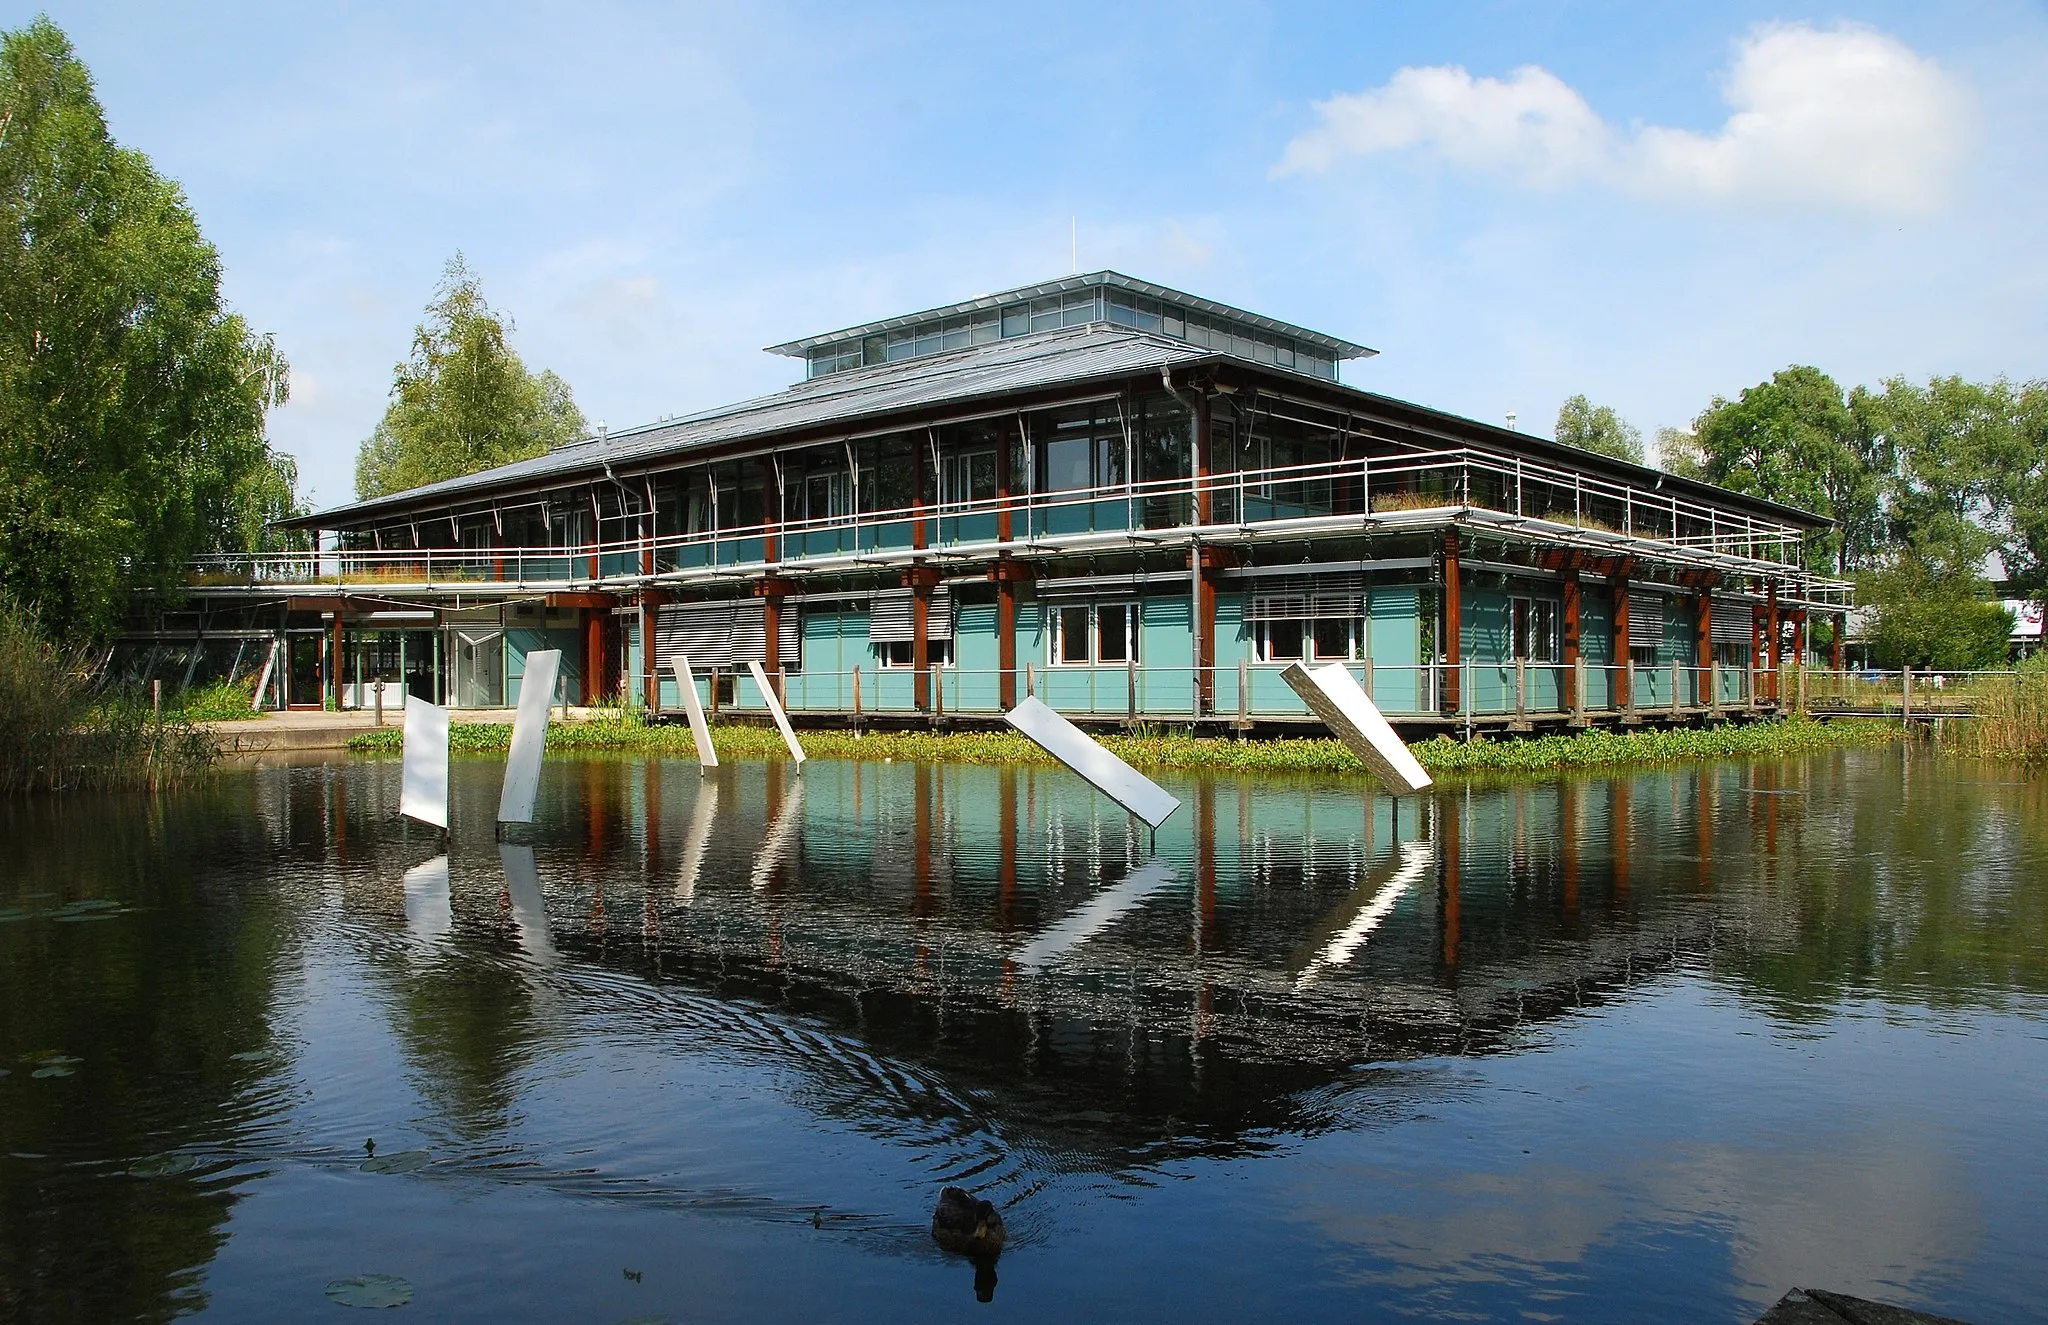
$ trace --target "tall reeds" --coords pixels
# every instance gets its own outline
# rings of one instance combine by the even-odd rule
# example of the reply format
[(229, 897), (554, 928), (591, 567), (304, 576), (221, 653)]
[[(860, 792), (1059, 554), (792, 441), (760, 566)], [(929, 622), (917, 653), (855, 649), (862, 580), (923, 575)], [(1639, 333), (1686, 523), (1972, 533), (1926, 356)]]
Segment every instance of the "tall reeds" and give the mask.
[(1977, 692), (1976, 717), (1949, 725), (1943, 734), (1944, 744), (1958, 754), (2023, 762), (2048, 761), (2048, 655), (2038, 655), (2021, 663), (2012, 676), (1990, 681)]
[(0, 598), (0, 794), (116, 787), (160, 787), (210, 765), (218, 749), (208, 735), (181, 715), (156, 713), (147, 699), (124, 693), (95, 693), (85, 655), (54, 644), (42, 635), (26, 612)]

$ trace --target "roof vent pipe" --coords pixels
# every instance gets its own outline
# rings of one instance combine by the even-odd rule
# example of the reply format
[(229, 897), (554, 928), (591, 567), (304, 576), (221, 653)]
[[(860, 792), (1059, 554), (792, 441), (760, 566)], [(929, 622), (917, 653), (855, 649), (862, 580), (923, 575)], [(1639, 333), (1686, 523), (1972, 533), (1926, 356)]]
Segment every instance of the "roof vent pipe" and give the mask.
[(1510, 410), (1505, 414), (1505, 421), (1507, 429), (1511, 431), (1517, 431), (1517, 412)]

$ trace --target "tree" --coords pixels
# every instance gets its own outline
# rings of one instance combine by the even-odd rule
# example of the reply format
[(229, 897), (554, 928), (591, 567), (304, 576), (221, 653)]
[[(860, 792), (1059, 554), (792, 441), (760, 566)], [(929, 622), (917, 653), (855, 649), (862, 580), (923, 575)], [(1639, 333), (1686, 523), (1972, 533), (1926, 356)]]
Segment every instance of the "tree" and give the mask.
[(53, 636), (77, 640), (110, 631), (137, 585), (181, 585), (184, 561), (196, 551), (249, 542), (251, 496), (262, 490), (275, 500), (274, 482), (251, 479), (267, 468), (276, 480), (293, 476), (266, 444), (265, 415), (287, 398), (288, 367), (268, 336), (256, 336), (220, 299), (221, 265), (175, 183), (158, 175), (145, 156), (113, 141), (87, 71), (60, 30), (42, 18), (0, 36), (0, 413), (0, 585)]
[(1609, 406), (1593, 406), (1586, 395), (1576, 394), (1565, 400), (1558, 413), (1554, 434), (1557, 442), (1638, 464), (1645, 460), (1640, 431), (1625, 421)]
[(2004, 478), (2017, 457), (2018, 435), (2015, 394), (2007, 383), (1975, 384), (1951, 377), (1932, 379), (1924, 389), (1901, 378), (1888, 379), (1876, 393), (1859, 388), (1851, 398), (1852, 410), (1889, 462), (1888, 538), (1947, 576), (1977, 576), (1987, 557), (2007, 542), (1998, 523), (2008, 486)]
[(2006, 537), (2002, 553), (2010, 582), (2018, 591), (2036, 600), (2048, 599), (2048, 382), (2028, 382), (2016, 392), (2010, 463), (2002, 474), (1997, 489)]
[(1717, 396), (1693, 424), (1701, 468), (1696, 476), (1736, 491), (1799, 507), (1836, 520), (1837, 530), (1808, 544), (1809, 565), (1842, 573), (1867, 562), (1881, 547), (1881, 482), (1872, 465), (1871, 440), (1859, 431), (1841, 387), (1815, 367), (1795, 366), (1777, 372), (1770, 381), (1744, 390), (1734, 402)]
[(1655, 462), (1660, 468), (1678, 476), (1697, 479), (1704, 478), (1705, 460), (1697, 436), (1689, 430), (1663, 426), (1658, 430), (1655, 440)]
[(404, 490), (539, 455), (582, 436), (585, 424), (566, 383), (551, 372), (530, 373), (509, 343), (510, 321), (491, 309), (459, 252), (447, 265), (425, 320), (416, 327), (410, 359), (396, 367), (390, 405), (373, 433), (358, 449), (356, 491), (361, 499)]
[(1995, 602), (1985, 601), (1990, 587), (1977, 575), (1956, 573), (1908, 551), (1883, 570), (1864, 577), (1858, 597), (1874, 610), (1870, 639), (1873, 660), (1882, 667), (1930, 667), (1943, 670), (1991, 669), (2006, 666), (2013, 616)]

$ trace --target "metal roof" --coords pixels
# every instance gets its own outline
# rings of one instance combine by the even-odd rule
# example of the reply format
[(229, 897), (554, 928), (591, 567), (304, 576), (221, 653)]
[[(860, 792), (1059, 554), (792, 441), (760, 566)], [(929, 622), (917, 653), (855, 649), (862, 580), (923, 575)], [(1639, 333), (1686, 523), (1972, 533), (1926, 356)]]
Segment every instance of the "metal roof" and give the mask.
[(1374, 349), (1309, 329), (1108, 270), (1040, 282), (908, 314), (900, 315), (766, 347), (768, 352), (802, 358), (813, 348), (842, 342), (947, 317), (1000, 308), (1036, 298), (1094, 286), (1112, 286), (1290, 338), (1327, 351), (1340, 360), (1377, 355)]
[(839, 422), (850, 424), (898, 411), (1099, 378), (1113, 378), (1183, 362), (1217, 357), (1214, 352), (1171, 338), (1100, 322), (1056, 332), (1045, 332), (850, 373), (814, 378), (772, 395), (559, 447), (547, 454), (399, 492), (329, 508), (296, 521), (280, 522), (288, 527), (329, 528), (342, 516), (350, 520), (476, 491), (615, 467), (645, 458)]
[(778, 393), (563, 446), (547, 454), (392, 494), (332, 507), (279, 526), (331, 530), (382, 514), (501, 489), (603, 474), (608, 469), (674, 456), (703, 447), (839, 426), (849, 435), (884, 426), (879, 420), (905, 411), (996, 398), (1041, 388), (1114, 380), (1178, 365), (1225, 361), (1250, 367), (1316, 394), (1334, 393), (1397, 418), (1507, 450), (1521, 448), (1595, 472), (1614, 474), (1649, 488), (1665, 486), (1729, 505), (1761, 511), (1815, 528), (1831, 523), (1811, 512), (1420, 405), (1210, 350), (1164, 335), (1098, 322), (807, 380)]

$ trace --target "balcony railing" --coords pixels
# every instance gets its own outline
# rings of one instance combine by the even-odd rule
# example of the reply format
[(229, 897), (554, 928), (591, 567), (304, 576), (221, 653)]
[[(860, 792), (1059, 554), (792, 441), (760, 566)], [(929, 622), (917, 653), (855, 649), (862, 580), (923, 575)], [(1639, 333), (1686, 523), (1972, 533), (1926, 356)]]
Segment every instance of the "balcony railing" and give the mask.
[(990, 556), (1000, 550), (1048, 553), (1240, 538), (1316, 536), (1437, 526), (1460, 517), (1501, 538), (1614, 555), (1645, 555), (1700, 568), (1786, 579), (1806, 586), (1810, 601), (1845, 605), (1847, 586), (1810, 577), (1798, 566), (1803, 530), (1734, 514), (1672, 495), (1481, 451), (1463, 449), (1279, 467), (823, 516), (562, 547), (469, 547), (391, 550), (339, 549), (287, 554), (205, 556), (190, 565), (193, 585), (253, 587), (498, 585), (525, 588), (558, 588), (698, 579), (774, 569), (850, 567), (875, 562)]

